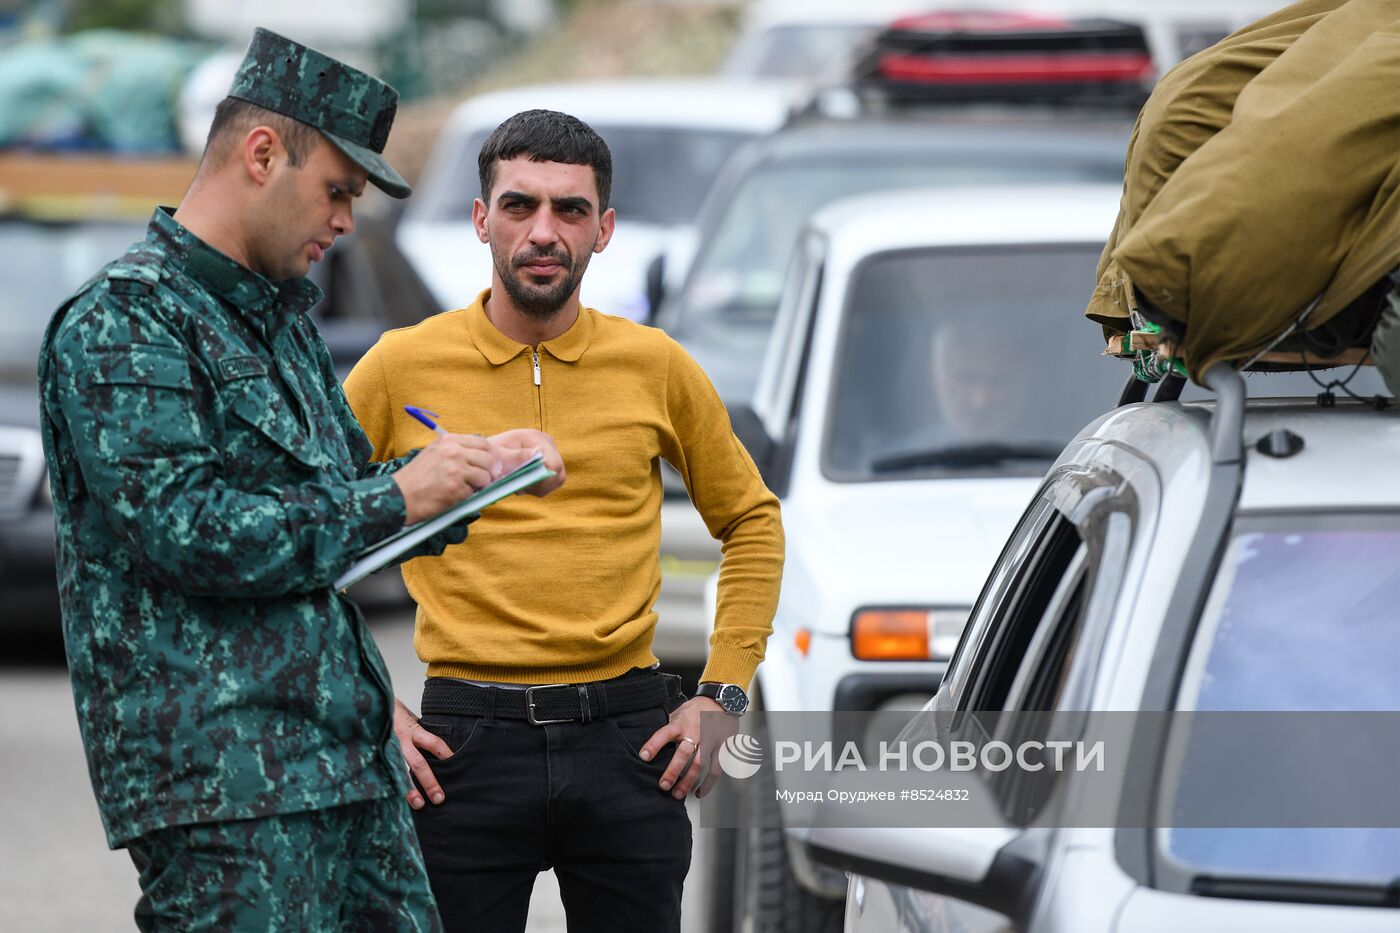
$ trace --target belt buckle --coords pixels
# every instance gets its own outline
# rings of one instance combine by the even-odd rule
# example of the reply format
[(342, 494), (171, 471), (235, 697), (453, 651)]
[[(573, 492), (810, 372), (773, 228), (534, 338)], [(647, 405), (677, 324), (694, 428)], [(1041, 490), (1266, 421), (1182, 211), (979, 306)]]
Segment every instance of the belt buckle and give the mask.
[(567, 684), (557, 684), (537, 685), (526, 688), (527, 714), (527, 720), (534, 725), (540, 725), (576, 721), (570, 718), (560, 719), (538, 719), (535, 715), (536, 704), (533, 695), (533, 691), (541, 689), (550, 689), (571, 686)]

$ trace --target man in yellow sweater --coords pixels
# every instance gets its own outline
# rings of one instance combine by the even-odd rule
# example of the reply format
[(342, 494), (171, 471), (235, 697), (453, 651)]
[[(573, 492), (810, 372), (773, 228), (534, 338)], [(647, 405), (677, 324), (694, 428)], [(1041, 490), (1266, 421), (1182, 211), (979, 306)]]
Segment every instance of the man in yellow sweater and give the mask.
[[(743, 713), (747, 688), (763, 654), (780, 585), (784, 544), (778, 506), (732, 429), (725, 409), (700, 367), (663, 332), (579, 306), (579, 285), (592, 253), (602, 252), (613, 232), (610, 153), (592, 128), (562, 113), (529, 110), (506, 121), (484, 142), (479, 161), (482, 198), (474, 202), (474, 225), (495, 259), (491, 285), (467, 307), (385, 335), (352, 372), (344, 388), (380, 459), (392, 459), (432, 439), (403, 409), (406, 404), (435, 409), (448, 429), (492, 434), (525, 424), (552, 435), (567, 465), (570, 480), (547, 500), (516, 498), (492, 508), (473, 527), (472, 547), (409, 562), (402, 573), (418, 607), (415, 647), (428, 668), (420, 721), (400, 701), (394, 724), (419, 790), (409, 795), (434, 892), (448, 930), (522, 931), (536, 874), (554, 867), (572, 931), (678, 931), (682, 885), (690, 863), (691, 831), (684, 797), (706, 791), (719, 769), (696, 787), (725, 730), (701, 729), (701, 714)], [(698, 696), (681, 704), (675, 678), (659, 673), (652, 647), (658, 586), (662, 458), (678, 470), (710, 531), (723, 545), (715, 632)]]

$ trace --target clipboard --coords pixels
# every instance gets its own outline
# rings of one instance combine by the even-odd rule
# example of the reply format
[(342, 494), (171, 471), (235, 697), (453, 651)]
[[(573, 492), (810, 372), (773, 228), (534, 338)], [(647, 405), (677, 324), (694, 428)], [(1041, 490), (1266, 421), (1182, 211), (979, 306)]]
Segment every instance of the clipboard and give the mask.
[(543, 464), (543, 455), (537, 454), (517, 469), (476, 492), (471, 496), (438, 515), (407, 527), (362, 551), (351, 565), (333, 583), (334, 590), (341, 591), (388, 565), (432, 536), (502, 500), (556, 474)]

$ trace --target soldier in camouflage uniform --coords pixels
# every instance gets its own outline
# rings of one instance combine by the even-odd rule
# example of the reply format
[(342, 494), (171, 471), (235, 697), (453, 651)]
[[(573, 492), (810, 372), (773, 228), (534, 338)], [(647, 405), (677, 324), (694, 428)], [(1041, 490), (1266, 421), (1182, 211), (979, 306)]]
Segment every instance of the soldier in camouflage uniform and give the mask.
[[(136, 918), (141, 929), (428, 930), (440, 927), (404, 795), (409, 788), (390, 718), (393, 703), (387, 671), (358, 610), (330, 584), (365, 546), (454, 503), (507, 468), (521, 446), (554, 448), (536, 431), (489, 439), (448, 434), (412, 457), (369, 467), (371, 448), (340, 391), (327, 351), (305, 313), (321, 296), (304, 275), (336, 237), (352, 230), (351, 199), (369, 181), (398, 198), (410, 190), (381, 156), (396, 108), (397, 92), (370, 76), (274, 34), (258, 29), (228, 98), (219, 108), (198, 175), (177, 212), (156, 211), (144, 240), (98, 274), (58, 311), (47, 330), (40, 356), (42, 423), (57, 524), (59, 580), (65, 642), (90, 773), (110, 846), (128, 848), (141, 876)], [(425, 544), (418, 553), (436, 553), (466, 536), (462, 525)]]

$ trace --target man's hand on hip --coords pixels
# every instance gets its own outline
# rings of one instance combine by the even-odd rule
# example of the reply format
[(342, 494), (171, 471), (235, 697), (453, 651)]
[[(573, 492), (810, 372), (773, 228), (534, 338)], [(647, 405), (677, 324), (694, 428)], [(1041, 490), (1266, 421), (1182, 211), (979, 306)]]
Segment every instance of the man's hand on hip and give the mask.
[(407, 507), (406, 524), (413, 524), (439, 514), (498, 478), (503, 470), (502, 452), (493, 441), (477, 435), (446, 434), (439, 437), (421, 451), (407, 464), (392, 474), (404, 497)]
[[(659, 787), (677, 799), (684, 799), (695, 786), (707, 767), (714, 761), (720, 747), (726, 739), (738, 732), (738, 717), (727, 714), (718, 703), (707, 697), (694, 697), (673, 712), (667, 725), (658, 730), (640, 750), (641, 759), (649, 761), (666, 745), (672, 742), (677, 744), (676, 752), (660, 780)], [(696, 792), (697, 799), (707, 795), (720, 778), (720, 770), (716, 763)], [(702, 722), (708, 727), (702, 731)]]
[(423, 728), (417, 716), (396, 698), (393, 719), (393, 728), (398, 739), (408, 769), (422, 792), (416, 786), (405, 796), (412, 809), (422, 809), (425, 805), (424, 794), (435, 804), (443, 803), (445, 795), (420, 749), (430, 752), (439, 759), (446, 759), (454, 753), (442, 738)]

